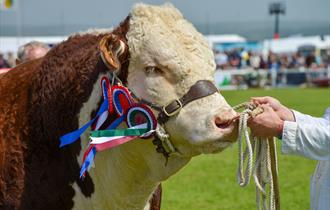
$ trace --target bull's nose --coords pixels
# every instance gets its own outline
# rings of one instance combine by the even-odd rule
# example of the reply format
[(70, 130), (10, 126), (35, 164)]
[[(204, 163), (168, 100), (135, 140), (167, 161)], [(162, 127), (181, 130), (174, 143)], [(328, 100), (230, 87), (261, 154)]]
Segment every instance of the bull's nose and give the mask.
[(221, 112), (221, 114), (216, 115), (214, 118), (214, 123), (217, 128), (224, 129), (232, 125), (233, 121), (235, 120), (237, 115), (236, 114), (233, 110), (229, 110), (227, 111)]
[(231, 124), (231, 120), (229, 119), (224, 119), (218, 116), (217, 116), (214, 121), (214, 122), (216, 126), (217, 127), (221, 129), (224, 129), (230, 126)]

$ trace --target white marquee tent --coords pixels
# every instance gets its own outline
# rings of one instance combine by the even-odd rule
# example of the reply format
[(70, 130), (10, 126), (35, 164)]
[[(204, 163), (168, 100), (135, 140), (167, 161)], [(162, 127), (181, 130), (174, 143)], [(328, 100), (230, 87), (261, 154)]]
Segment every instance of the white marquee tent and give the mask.
[(268, 51), (270, 50), (275, 53), (292, 53), (297, 51), (299, 47), (306, 46), (313, 46), (318, 49), (330, 49), (330, 35), (326, 35), (328, 36), (323, 36), (323, 38), (320, 36), (316, 36), (302, 37), (304, 36), (298, 37), (292, 37), (284, 38), (276, 40), (267, 40), (263, 41), (263, 49), (264, 51)]

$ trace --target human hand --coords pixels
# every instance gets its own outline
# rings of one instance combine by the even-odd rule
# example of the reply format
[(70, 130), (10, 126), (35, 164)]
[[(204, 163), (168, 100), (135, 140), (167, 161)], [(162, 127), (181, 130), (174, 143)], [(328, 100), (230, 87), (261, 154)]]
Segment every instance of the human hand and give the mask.
[(258, 107), (261, 107), (264, 111), (260, 114), (253, 118), (250, 118), (248, 124), (251, 129), (253, 135), (260, 138), (266, 138), (276, 136), (281, 136), (283, 130), (283, 126), (284, 122), (273, 109), (272, 107), (266, 104), (262, 104)]
[(272, 97), (267, 96), (265, 97), (253, 97), (251, 98), (251, 102), (257, 105), (259, 105), (266, 104), (270, 106), (283, 121), (295, 121), (295, 118), (292, 111), (288, 108), (283, 105), (276, 99)]

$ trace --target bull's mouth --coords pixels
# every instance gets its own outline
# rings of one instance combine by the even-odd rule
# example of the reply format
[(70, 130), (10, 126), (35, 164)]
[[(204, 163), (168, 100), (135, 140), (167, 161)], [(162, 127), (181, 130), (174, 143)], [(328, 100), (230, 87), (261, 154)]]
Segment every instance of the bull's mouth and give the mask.
[[(233, 144), (237, 141), (238, 127), (238, 123), (236, 115), (234, 118), (224, 121), (223, 118), (221, 122), (214, 121), (213, 127), (209, 128), (211, 129), (210, 133), (205, 133), (205, 136), (201, 135), (197, 135), (197, 138), (191, 138), (191, 141), (187, 140), (186, 141), (190, 142), (190, 146), (184, 145), (176, 144), (178, 150), (181, 154), (185, 154), (185, 156), (193, 156), (201, 154), (208, 154), (219, 153)], [(206, 137), (205, 140), (201, 138)]]
[(225, 140), (218, 140), (213, 142), (212, 142), (203, 146), (201, 149), (201, 153), (206, 154), (211, 154), (218, 153), (224, 150), (230, 146), (234, 143), (233, 141)]
[(208, 143), (203, 145), (204, 146), (200, 147), (200, 152), (204, 154), (212, 154), (221, 152), (235, 143), (235, 140), (227, 140), (227, 137), (224, 141), (224, 139), (219, 139)]
[(234, 143), (236, 142), (237, 138), (238, 125), (236, 117), (232, 119), (227, 121), (220, 124), (217, 124), (217, 127), (222, 129), (224, 136), (219, 139), (216, 139), (202, 146), (201, 151), (202, 153), (207, 154), (214, 153), (218, 153), (222, 151), (230, 146)]

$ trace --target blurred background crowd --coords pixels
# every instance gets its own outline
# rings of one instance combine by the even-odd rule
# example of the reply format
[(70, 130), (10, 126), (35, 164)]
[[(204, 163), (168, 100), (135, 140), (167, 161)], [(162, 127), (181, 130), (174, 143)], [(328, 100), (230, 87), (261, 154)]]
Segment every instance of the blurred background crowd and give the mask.
[(274, 68), (279, 70), (280, 69), (323, 69), (330, 65), (330, 50), (325, 51), (321, 55), (321, 51), (312, 48), (308, 51), (298, 51), (294, 53), (286, 53), (280, 54), (269, 51), (267, 56), (265, 56), (261, 53), (249, 51), (245, 51), (242, 49), (236, 49), (222, 52), (217, 50), (214, 50), (216, 64), (218, 69), (242, 69), (246, 68), (261, 69), (270, 69)]

